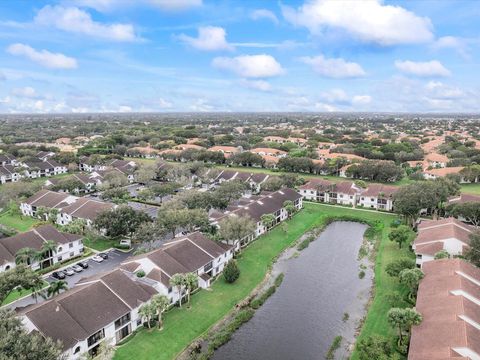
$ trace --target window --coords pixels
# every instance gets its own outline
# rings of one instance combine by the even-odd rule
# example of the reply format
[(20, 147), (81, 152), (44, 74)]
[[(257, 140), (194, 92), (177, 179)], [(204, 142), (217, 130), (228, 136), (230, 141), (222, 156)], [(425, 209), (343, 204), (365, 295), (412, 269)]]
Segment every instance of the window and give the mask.
[(62, 256), (58, 256), (57, 259), (59, 262), (62, 261), (63, 257), (62, 259)]
[(75, 256), (74, 255), (74, 252), (72, 252), (68, 255), (71, 257)]
[(172, 287), (169, 287), (168, 290), (169, 295), (172, 291)]
[(121, 327), (130, 321), (131, 319), (130, 313), (127, 313), (127, 314), (123, 316), (117, 320), (115, 322), (115, 328), (117, 329)]
[(79, 353), (81, 348), (79, 347), (81, 346), (77, 346), (74, 351), (74, 355), (75, 354)]
[(131, 326), (129, 323), (129, 325), (124, 327), (120, 330), (116, 332), (116, 341), (117, 343), (126, 337), (131, 333)]
[(104, 329), (102, 329), (96, 333), (92, 335), (87, 339), (87, 343), (89, 347), (93, 345), (98, 342), (105, 337), (105, 334)]
[(73, 243), (69, 243), (69, 248), (73, 248)]
[(63, 250), (62, 246), (61, 248), (60, 246), (58, 249), (58, 252), (62, 252)]

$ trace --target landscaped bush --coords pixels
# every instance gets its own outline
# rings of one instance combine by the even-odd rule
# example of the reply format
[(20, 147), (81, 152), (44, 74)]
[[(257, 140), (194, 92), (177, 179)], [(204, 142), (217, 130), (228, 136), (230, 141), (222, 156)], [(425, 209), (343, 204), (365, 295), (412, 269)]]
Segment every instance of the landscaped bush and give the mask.
[(280, 273), (276, 278), (274, 282), (275, 286), (278, 288), (281, 284), (283, 281), (284, 277), (284, 273)]
[(235, 260), (231, 259), (226, 265), (223, 271), (223, 275), (226, 282), (228, 283), (232, 283), (236, 281), (239, 278), (240, 274), (240, 270)]
[(333, 360), (334, 358), (335, 351), (339, 348), (342, 340), (343, 339), (342, 336), (336, 336), (333, 341), (333, 342), (328, 351), (326, 355), (326, 359), (329, 360)]
[(145, 277), (146, 273), (145, 275), (145, 271), (141, 270), (140, 270), (136, 272), (136, 276), (140, 278)]

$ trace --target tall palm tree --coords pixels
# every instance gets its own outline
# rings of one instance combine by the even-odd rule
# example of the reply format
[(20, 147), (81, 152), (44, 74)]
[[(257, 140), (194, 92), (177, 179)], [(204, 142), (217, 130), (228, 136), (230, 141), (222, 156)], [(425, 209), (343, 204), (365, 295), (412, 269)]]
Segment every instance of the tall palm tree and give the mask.
[(36, 252), (34, 249), (26, 247), (19, 250), (16, 254), (16, 259), (15, 259), (17, 264), (28, 264), (30, 260), (34, 259), (36, 256)]
[(158, 328), (161, 329), (163, 328), (163, 321), (162, 316), (168, 307), (170, 303), (170, 302), (167, 296), (158, 294), (158, 295), (153, 296), (152, 300), (151, 302), (156, 309), (158, 316)]
[(36, 301), (34, 302), (38, 303), (38, 297), (40, 294), (43, 298), (42, 291), (43, 287), (44, 289), (45, 283), (41, 277), (37, 277), (39, 278), (35, 278), (31, 284), (30, 283), (30, 288), (32, 292), (31, 297)]
[(53, 255), (57, 252), (57, 245), (54, 241), (50, 240), (49, 240), (45, 242), (44, 243), (41, 248), (41, 253), (44, 259), (48, 259), (49, 266), (53, 265), (52, 264), (52, 259)]
[(155, 314), (157, 310), (156, 306), (152, 303), (148, 303), (143, 305), (139, 308), (138, 312), (142, 318), (147, 320), (147, 324), (149, 329), (151, 328), (151, 320), (152, 318)]
[(184, 283), (184, 274), (179, 273), (174, 275), (170, 278), (170, 284), (175, 287), (179, 295), (179, 307), (183, 306), (182, 305), (182, 290)]
[(53, 281), (47, 289), (47, 297), (53, 297), (68, 289), (68, 285), (66, 281), (60, 280), (56, 281)]
[(193, 290), (198, 286), (198, 277), (196, 274), (192, 273), (188, 273), (184, 275), (183, 282), (187, 292), (187, 303), (191, 302), (190, 301), (190, 295)]
[(275, 218), (273, 214), (263, 214), (261, 217), (261, 221), (263, 225), (267, 228), (267, 232), (273, 225), (274, 220), (275, 222)]

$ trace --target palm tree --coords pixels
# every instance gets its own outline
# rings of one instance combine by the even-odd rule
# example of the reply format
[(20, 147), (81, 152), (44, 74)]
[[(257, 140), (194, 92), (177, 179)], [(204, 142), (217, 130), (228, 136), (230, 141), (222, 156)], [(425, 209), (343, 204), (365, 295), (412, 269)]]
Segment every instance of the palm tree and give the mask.
[(261, 217), (261, 221), (264, 226), (269, 230), (273, 224), (273, 223), (275, 220), (275, 218), (273, 214), (263, 214)]
[(53, 254), (57, 253), (57, 245), (54, 241), (51, 240), (45, 241), (41, 248), (41, 254), (44, 260), (46, 257), (48, 260), (49, 266), (53, 265), (52, 264), (52, 260)]
[(162, 315), (166, 310), (168, 307), (170, 303), (169, 299), (167, 296), (158, 294), (158, 295), (153, 296), (152, 300), (151, 302), (156, 309), (158, 316), (158, 328), (161, 329), (163, 328), (163, 322)]
[(288, 217), (291, 218), (296, 209), (294, 204), (291, 200), (287, 200), (283, 203), (283, 207), (288, 214)]
[(184, 274), (179, 273), (174, 275), (170, 278), (170, 284), (175, 287), (179, 295), (179, 307), (183, 306), (182, 305), (182, 289), (185, 282), (184, 281)]
[(187, 303), (189, 303), (190, 299), (190, 295), (193, 290), (198, 286), (198, 277), (196, 274), (192, 273), (187, 273), (186, 275), (185, 273), (183, 280), (184, 280), (184, 284), (187, 291)]
[(38, 277), (38, 278), (33, 279), (33, 281), (30, 285), (30, 288), (32, 292), (31, 297), (36, 301), (34, 302), (38, 303), (38, 297), (40, 294), (43, 298), (43, 296), (41, 292), (45, 285), (45, 283), (42, 278)]
[(36, 252), (34, 249), (30, 248), (26, 247), (28, 248), (23, 248), (19, 250), (16, 254), (16, 263), (19, 264), (29, 264), (30, 261), (36, 257)]
[(146, 319), (147, 321), (147, 325), (150, 330), (151, 326), (151, 320), (155, 314), (157, 310), (156, 306), (152, 303), (148, 303), (143, 305), (139, 308), (138, 312), (142, 317), (142, 319)]
[(60, 280), (56, 281), (54, 281), (51, 283), (47, 289), (47, 297), (53, 297), (59, 294), (60, 294), (61, 291), (64, 291), (68, 289), (68, 285), (66, 281)]

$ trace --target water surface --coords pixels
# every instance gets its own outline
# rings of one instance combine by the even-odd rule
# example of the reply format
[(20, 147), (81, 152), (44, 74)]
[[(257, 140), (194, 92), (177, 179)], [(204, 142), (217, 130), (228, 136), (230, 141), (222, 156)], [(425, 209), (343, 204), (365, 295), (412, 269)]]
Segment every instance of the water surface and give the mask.
[[(336, 359), (347, 358), (346, 343), (353, 340), (356, 326), (364, 313), (364, 307), (368, 300), (371, 284), (371, 270), (367, 270), (367, 276), (361, 281), (358, 276), (360, 263), (357, 259), (366, 225), (352, 222), (335, 222), (327, 227), (318, 238), (302, 251), (299, 257), (279, 261), (275, 266), (275, 271), (285, 272), (284, 281), (275, 294), (269, 298), (250, 321), (242, 326), (234, 335), (231, 341), (216, 351), (213, 360), (245, 360), (260, 359), (264, 360), (323, 359), (336, 335), (342, 335), (345, 339), (342, 348), (336, 352)], [(343, 321), (344, 312), (349, 314), (349, 321)]]

